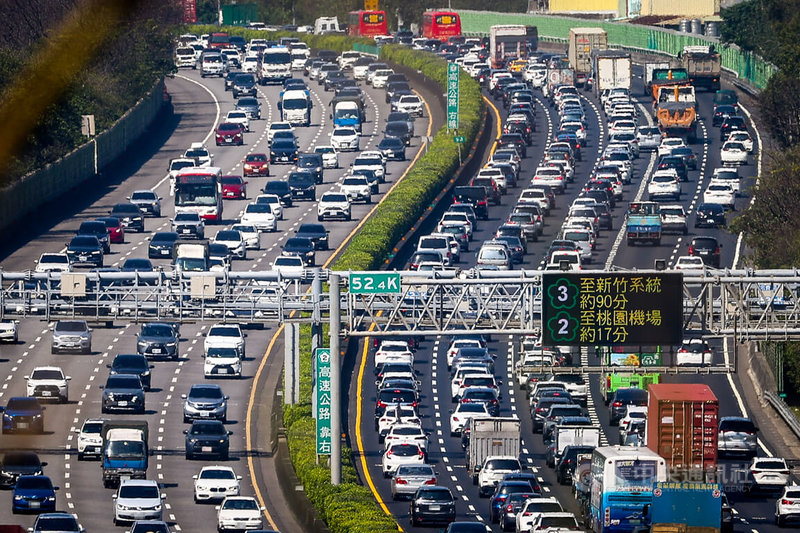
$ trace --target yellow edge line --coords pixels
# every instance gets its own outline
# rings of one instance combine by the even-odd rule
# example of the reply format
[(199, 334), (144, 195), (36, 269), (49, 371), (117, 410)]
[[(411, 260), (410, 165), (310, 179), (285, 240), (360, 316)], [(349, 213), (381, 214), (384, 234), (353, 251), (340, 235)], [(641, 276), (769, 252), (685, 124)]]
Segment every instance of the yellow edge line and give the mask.
[[(481, 95), (486, 104), (492, 108), (496, 118), (496, 126), (497, 134), (496, 139), (500, 138), (502, 134), (502, 130), (500, 117), (500, 113), (497, 107), (493, 103), (493, 102), (484, 95)], [(492, 146), (490, 157), (494, 154), (497, 146), (497, 143), (495, 139)]]
[[(272, 529), (277, 530), (278, 528), (267, 508), (256, 480), (253, 457), (248, 453), (248, 467), (256, 497), (264, 509), (263, 513), (267, 519)], [(252, 450), (251, 420), (257, 387), (253, 386), (249, 398), (246, 417), (246, 446), (247, 450)], [(280, 334), (285, 326), (281, 324), (269, 344), (255, 375), (253, 383), (257, 383), (266, 364), (269, 356)]]
[[(394, 188), (402, 181), (424, 152), (420, 149), (403, 174), (383, 196), (379, 202), (367, 213), (356, 227), (344, 240), (323, 264), (322, 268), (327, 268), (334, 259), (349, 243), (353, 237), (373, 214), (377, 208)], [(267, 508), (257, 483), (252, 455), (248, 455), (248, 467), (256, 497), (260, 505), (265, 508), (264, 513), (272, 529), (278, 529)], [(253, 380), (254, 385), (258, 382), (278, 338), (285, 327), (282, 323), (273, 336), (260, 363)], [(248, 402), (246, 420), (246, 446), (248, 450), (252, 450), (251, 418), (255, 399), (256, 387), (252, 386)], [(359, 375), (359, 385), (357, 413), (357, 439), (360, 453), (362, 446), (360, 430), (361, 402), (361, 389), (360, 385), (363, 374), (363, 369), (366, 359), (366, 354)], [(362, 462), (368, 483), (376, 499), (388, 516), (392, 514), (381, 500), (367, 469), (363, 453), (361, 453)], [(430, 107), (427, 101), (420, 95), (428, 113), (428, 125), (425, 136), (430, 136), (433, 124)], [(369, 344), (365, 343), (365, 351)], [(399, 530), (403, 531), (399, 524), (398, 525)], [(374, 323), (370, 328), (374, 328)]]

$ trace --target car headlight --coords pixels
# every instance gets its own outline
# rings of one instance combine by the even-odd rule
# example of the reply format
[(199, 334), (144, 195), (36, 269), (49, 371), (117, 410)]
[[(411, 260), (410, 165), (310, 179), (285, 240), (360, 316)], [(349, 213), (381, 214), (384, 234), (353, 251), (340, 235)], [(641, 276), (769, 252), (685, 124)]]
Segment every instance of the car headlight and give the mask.
[(25, 498), (21, 495), (15, 495), (14, 498), (15, 501), (21, 501)]
[(114, 399), (114, 393), (110, 392), (107, 395), (108, 400), (113, 401)]
[(125, 505), (121, 504), (117, 504), (117, 510), (121, 511), (125, 511), (129, 510), (129, 507)]
[(166, 346), (171, 347), (173, 347), (177, 345), (177, 343), (173, 341), (174, 342), (168, 342), (166, 345)]
[(41, 414), (37, 414), (32, 417), (35, 419), (41, 419), (43, 416), (43, 414), (39, 413)]
[(55, 496), (50, 496), (46, 499), (51, 502), (56, 500)]
[(221, 439), (220, 438), (219, 443), (224, 444), (226, 442), (225, 439)]
[(189, 441), (191, 444), (195, 444), (197, 441), (197, 439), (195, 438), (190, 438)]

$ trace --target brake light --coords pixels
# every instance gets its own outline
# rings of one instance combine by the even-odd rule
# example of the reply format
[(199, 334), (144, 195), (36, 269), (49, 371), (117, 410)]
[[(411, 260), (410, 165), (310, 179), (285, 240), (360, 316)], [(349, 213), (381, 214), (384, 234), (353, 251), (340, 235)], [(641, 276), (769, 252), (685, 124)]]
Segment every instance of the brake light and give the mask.
[(759, 470), (751, 470), (752, 475), (753, 474), (758, 474), (762, 472)]
[(719, 254), (720, 253), (720, 249), (718, 245), (715, 250), (715, 254)]
[(387, 403), (384, 402), (380, 400), (378, 402), (378, 407), (382, 407), (382, 408), (387, 406)]
[(434, 485), (436, 484), (436, 480), (437, 479), (433, 478), (425, 482), (426, 485)]
[(612, 407), (621, 407), (623, 405), (621, 401), (616, 401), (612, 403)]
[(386, 457), (391, 457), (393, 454), (394, 453), (390, 450), (388, 450), (386, 454), (388, 456)]
[(407, 484), (408, 482), (402, 478), (396, 477), (395, 479), (395, 483), (398, 484)]
[(513, 505), (510, 504), (506, 506), (506, 511), (510, 513), (513, 512)]
[(690, 245), (689, 248), (689, 255), (693, 255), (694, 251), (694, 249), (692, 245)]

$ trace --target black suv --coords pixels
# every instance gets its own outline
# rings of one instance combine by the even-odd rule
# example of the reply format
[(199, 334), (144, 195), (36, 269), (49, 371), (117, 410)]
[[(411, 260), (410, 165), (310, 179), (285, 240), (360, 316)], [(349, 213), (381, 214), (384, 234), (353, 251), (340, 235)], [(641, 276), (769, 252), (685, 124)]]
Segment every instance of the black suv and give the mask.
[(442, 486), (426, 486), (422, 488), (419, 488), (413, 497), (410, 506), (410, 521), (413, 527), (427, 522), (449, 523), (454, 521), (456, 516), (455, 500), (449, 488)]
[(148, 258), (171, 258), (174, 246), (179, 237), (178, 233), (173, 231), (167, 231), (165, 232), (158, 232), (154, 234), (150, 241), (148, 248)]
[(323, 184), (323, 163), (322, 154), (316, 153), (303, 153), (298, 155), (296, 167), (304, 171), (309, 172), (313, 175), (315, 184)]
[(680, 181), (684, 182), (688, 181), (688, 166), (686, 161), (683, 156), (677, 155), (671, 155), (669, 156), (665, 156), (660, 159), (658, 166), (658, 170), (667, 169), (674, 169), (677, 173)]
[(316, 200), (315, 180), (313, 174), (307, 171), (296, 171), (290, 173), (287, 180), (290, 188), (293, 200), (302, 198), (307, 200), (314, 201)]
[(178, 345), (179, 343), (179, 335), (175, 328), (172, 324), (155, 322), (151, 323), (143, 324), (140, 332), (137, 337), (137, 350), (138, 354), (150, 358), (166, 358), (177, 359), (179, 355)]
[(483, 220), (488, 220), (488, 196), (485, 188), (481, 186), (458, 186), (454, 188), (454, 203), (466, 203), (471, 205), (475, 211), (477, 217)]
[(298, 156), (297, 143), (290, 139), (275, 139), (270, 146), (270, 163), (273, 164), (281, 163), (292, 164), (296, 163)]
[(266, 183), (263, 190), (264, 194), (275, 194), (279, 197), (281, 204), (285, 207), (291, 207), (293, 202), (292, 201), (293, 195), (288, 182), (284, 180), (271, 180)]
[(296, 256), (301, 257), (307, 266), (314, 266), (315, 262), (315, 247), (313, 241), (308, 238), (295, 236), (287, 239), (282, 248), (282, 255), (289, 256)]
[(311, 239), (314, 244), (316, 250), (328, 250), (328, 231), (323, 224), (313, 223), (303, 223), (298, 228), (295, 234), (296, 237), (303, 237)]
[(150, 370), (154, 368), (143, 355), (137, 354), (118, 354), (111, 363), (106, 366), (110, 369), (110, 374), (134, 374), (138, 376), (144, 390), (149, 391), (151, 387), (151, 374)]
[(689, 244), (689, 255), (700, 257), (704, 264), (712, 266), (716, 268), (720, 268), (720, 250), (722, 246), (715, 237), (705, 236), (695, 237)]
[(4, 454), (0, 467), (0, 487), (10, 488), (14, 486), (18, 477), (22, 475), (43, 475), (43, 467), (48, 464), (45, 462), (41, 462), (37, 454), (30, 451), (9, 451)]
[(108, 228), (105, 222), (99, 221), (83, 221), (78, 230), (77, 235), (87, 235), (96, 237), (102, 245), (104, 253), (110, 253), (110, 240)]
[(642, 407), (647, 406), (648, 398), (648, 394), (646, 390), (635, 388), (621, 388), (616, 390), (609, 406), (609, 423), (612, 427), (618, 425), (620, 420), (625, 417), (629, 405), (640, 406)]
[(747, 129), (744, 117), (738, 116), (729, 116), (724, 119), (720, 128), (720, 140), (724, 142), (733, 131), (747, 131)]
[(229, 456), (229, 436), (233, 433), (226, 430), (222, 422), (218, 420), (194, 420), (189, 430), (183, 430), (186, 436), (185, 443), (185, 459), (192, 459), (198, 455), (210, 455), (222, 460), (227, 460)]
[(694, 227), (725, 227), (726, 225), (725, 208), (720, 204), (701, 203), (697, 208)]

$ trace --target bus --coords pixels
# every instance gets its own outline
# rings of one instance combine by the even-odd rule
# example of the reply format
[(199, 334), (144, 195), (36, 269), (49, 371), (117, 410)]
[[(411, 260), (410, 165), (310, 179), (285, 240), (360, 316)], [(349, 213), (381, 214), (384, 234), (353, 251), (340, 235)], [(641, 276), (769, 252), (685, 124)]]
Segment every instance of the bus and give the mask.
[(221, 169), (217, 167), (192, 167), (181, 169), (175, 177), (175, 191), (174, 200), (176, 213), (194, 212), (199, 214), (203, 219), (212, 222), (221, 222), (223, 210), (221, 177), (222, 173)]
[(374, 11), (360, 10), (351, 12), (348, 14), (348, 34), (352, 36), (371, 37), (389, 35), (385, 11)]
[(592, 454), (590, 498), (589, 504), (591, 527), (595, 533), (628, 533), (641, 526), (648, 527), (649, 521), (642, 511), (652, 505), (654, 483), (667, 481), (667, 467), (665, 459), (650, 449), (643, 447), (621, 446), (597, 447)]
[(451, 36), (461, 36), (461, 23), (458, 13), (450, 11), (426, 11), (423, 15), (423, 37), (431, 39), (437, 39), (446, 42)]

